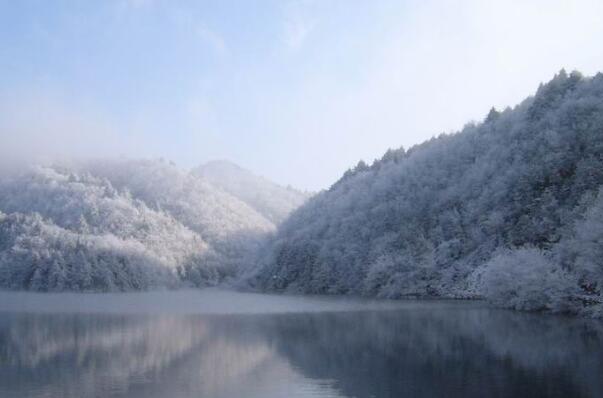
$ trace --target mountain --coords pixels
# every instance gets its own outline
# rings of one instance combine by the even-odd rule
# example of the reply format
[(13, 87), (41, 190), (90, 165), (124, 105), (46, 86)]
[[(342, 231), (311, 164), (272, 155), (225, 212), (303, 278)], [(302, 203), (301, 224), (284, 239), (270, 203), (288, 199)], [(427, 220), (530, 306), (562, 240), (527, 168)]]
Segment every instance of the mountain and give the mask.
[(280, 226), (276, 235), (261, 252), (258, 272), (248, 281), (257, 288), (323, 294), (354, 294), (393, 298), (413, 296), (452, 297), (485, 297), (498, 304), (512, 308), (603, 315), (601, 289), (603, 285), (603, 108), (603, 74), (587, 79), (576, 72), (561, 72), (548, 83), (540, 86), (536, 93), (512, 109), (490, 112), (483, 122), (467, 124), (459, 133), (440, 136), (406, 151), (402, 148), (390, 151), (370, 166), (361, 161), (328, 190), (317, 194), (296, 211)]
[(196, 168), (193, 173), (201, 177), (242, 201), (275, 224), (281, 223), (291, 212), (302, 204), (309, 198), (310, 194), (296, 190), (290, 187), (283, 187), (240, 167), (232, 162), (223, 161), (211, 161)]
[(236, 274), (245, 267), (267, 233), (274, 231), (274, 224), (245, 203), (202, 178), (164, 161), (115, 159), (57, 163), (49, 165), (37, 165), (4, 173), (0, 178), (0, 287), (41, 291), (84, 290), (104, 291), (144, 289), (165, 286), (178, 286), (184, 283), (199, 286), (216, 284)]

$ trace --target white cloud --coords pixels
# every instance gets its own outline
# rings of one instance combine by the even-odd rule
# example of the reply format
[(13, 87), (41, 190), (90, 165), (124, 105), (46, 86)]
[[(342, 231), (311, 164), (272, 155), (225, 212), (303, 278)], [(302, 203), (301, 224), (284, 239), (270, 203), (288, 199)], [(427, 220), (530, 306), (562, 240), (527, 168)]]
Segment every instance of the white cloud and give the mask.
[(194, 39), (198, 40), (201, 44), (207, 46), (217, 53), (222, 55), (228, 52), (228, 47), (226, 42), (222, 35), (218, 33), (215, 29), (210, 28), (204, 21), (197, 18), (185, 8), (174, 7), (170, 9), (168, 17), (172, 25), (182, 32), (189, 35)]
[(299, 49), (303, 44), (307, 38), (314, 28), (315, 22), (306, 20), (298, 19), (288, 19), (285, 23), (284, 28), (284, 32), (283, 41), (286, 45), (288, 47), (292, 49)]
[(282, 35), (282, 40), (285, 45), (292, 50), (296, 50), (302, 47), (308, 38), (313, 32), (316, 26), (316, 19), (312, 12), (312, 1), (296, 1), (289, 3), (287, 3), (283, 10), (284, 17)]
[(223, 54), (227, 52), (227, 47), (225, 41), (221, 35), (210, 29), (204, 25), (198, 25), (195, 30), (195, 34), (207, 45), (218, 53)]
[[(535, 91), (539, 83), (547, 81), (564, 66), (568, 70), (575, 68), (590, 76), (600, 70), (603, 64), (603, 52), (595, 50), (603, 35), (603, 24), (598, 23), (603, 15), (603, 1), (566, 2), (553, 0), (483, 2), (475, 0), (462, 2), (451, 1), (427, 2), (380, 17), (384, 29), (365, 42), (358, 36), (360, 29), (342, 33), (358, 39), (353, 52), (363, 51), (364, 57), (357, 63), (358, 58), (345, 58), (348, 53), (341, 51), (333, 58), (329, 48), (321, 48), (321, 53), (311, 60), (322, 67), (304, 69), (302, 89), (272, 104), (273, 114), (280, 116), (277, 122), (271, 114), (265, 117), (276, 124), (274, 131), (287, 132), (287, 162), (296, 173), (294, 182), (300, 186), (325, 187), (361, 158), (368, 161), (381, 156), (388, 147), (412, 146), (442, 132), (456, 131), (471, 120), (482, 120), (492, 105), (500, 108), (514, 105)], [(336, 73), (324, 66), (338, 65)], [(299, 153), (299, 162), (295, 163), (292, 153)]]
[(125, 5), (133, 9), (138, 9), (150, 6), (154, 3), (154, 0), (124, 0)]

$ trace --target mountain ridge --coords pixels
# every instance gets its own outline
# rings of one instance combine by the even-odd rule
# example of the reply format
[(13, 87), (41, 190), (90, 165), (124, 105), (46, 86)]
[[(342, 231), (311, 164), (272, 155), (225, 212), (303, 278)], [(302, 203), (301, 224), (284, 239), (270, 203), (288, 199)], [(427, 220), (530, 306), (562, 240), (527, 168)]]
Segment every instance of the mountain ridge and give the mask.
[(309, 193), (300, 191), (290, 187), (284, 187), (249, 171), (228, 160), (215, 160), (203, 164), (192, 170), (193, 174), (200, 176), (213, 184), (246, 203), (275, 224), (281, 223), (291, 212), (311, 196)]
[[(563, 70), (548, 83), (540, 86), (535, 95), (511, 109), (490, 112), (482, 123), (467, 125), (461, 132), (439, 136), (409, 149), (391, 150), (370, 166), (363, 162), (348, 172), (328, 190), (317, 195), (295, 211), (282, 225), (260, 257), (257, 274), (249, 281), (260, 289), (318, 294), (356, 294), (381, 297), (486, 297), (502, 305), (520, 309), (542, 309), (561, 312), (596, 312), (602, 309), (582, 308), (588, 300), (600, 301), (603, 271), (597, 256), (603, 243), (601, 218), (586, 224), (584, 214), (597, 214), (603, 198), (599, 192), (603, 179), (603, 74), (584, 79), (577, 71), (568, 74)], [(576, 241), (576, 236), (589, 236), (600, 244), (582, 252), (577, 248), (588, 246), (587, 240)], [(546, 281), (541, 291), (529, 285), (539, 278)]]
[(263, 239), (275, 229), (275, 224), (243, 201), (193, 173), (179, 169), (173, 163), (159, 160), (113, 159), (50, 162), (6, 171), (0, 178), (0, 284), (3, 288), (43, 291), (119, 291), (190, 285), (198, 286), (215, 285), (235, 276), (245, 268)]

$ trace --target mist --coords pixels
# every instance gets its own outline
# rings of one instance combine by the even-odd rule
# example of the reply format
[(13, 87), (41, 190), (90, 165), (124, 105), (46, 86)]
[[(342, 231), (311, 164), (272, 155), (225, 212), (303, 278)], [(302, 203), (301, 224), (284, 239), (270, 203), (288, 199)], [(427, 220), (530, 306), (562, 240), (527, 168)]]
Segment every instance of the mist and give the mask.
[(10, 97), (0, 97), (0, 128), (3, 144), (0, 148), (0, 155), (5, 165), (45, 163), (69, 159), (82, 159), (104, 157), (149, 157), (154, 156), (152, 137), (148, 135), (137, 135), (112, 119), (110, 115), (101, 112), (90, 105), (72, 103), (70, 99), (53, 94), (29, 93)]
[(54, 0), (0, 0), (0, 397), (16, 397), (309, 397), (602, 397), (603, 393), (603, 7), (602, 0), (258, 0)]
[(253, 6), (244, 4), (115, 0), (99, 4), (74, 5), (67, 2), (57, 6), (5, 3), (0, 6), (2, 60), (0, 64), (0, 135), (3, 159), (122, 155), (132, 158), (164, 157), (187, 169), (212, 159), (228, 159), (281, 184), (315, 191), (329, 187), (344, 171), (362, 159), (368, 162), (380, 157), (388, 148), (409, 147), (444, 132), (457, 131), (470, 120), (482, 120), (492, 105), (501, 110), (534, 93), (539, 83), (547, 81), (562, 68), (594, 75), (603, 63), (603, 53), (597, 50), (602, 34), (603, 5), (597, 1), (489, 2), (400, 2), (352, 3), (337, 1), (326, 3), (309, 1), (267, 2)]

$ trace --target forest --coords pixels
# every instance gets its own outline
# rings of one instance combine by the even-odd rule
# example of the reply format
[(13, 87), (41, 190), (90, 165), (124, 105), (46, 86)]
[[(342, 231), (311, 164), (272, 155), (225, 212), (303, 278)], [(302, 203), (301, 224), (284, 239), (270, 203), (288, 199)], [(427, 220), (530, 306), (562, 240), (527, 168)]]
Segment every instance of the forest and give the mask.
[(585, 78), (578, 72), (566, 73), (563, 69), (549, 82), (540, 86), (535, 94), (511, 109), (491, 110), (481, 123), (468, 123), (460, 132), (442, 135), (409, 149), (390, 150), (370, 165), (361, 161), (327, 190), (316, 195), (289, 217), (261, 251), (258, 268), (249, 283), (259, 289), (317, 294), (349, 294), (388, 298), (420, 297), (485, 298), (501, 306), (523, 310), (536, 310), (602, 316), (603, 253), (603, 74)]
[(0, 179), (0, 287), (41, 291), (123, 291), (170, 287), (215, 285), (235, 276), (257, 249), (265, 235), (275, 229), (273, 219), (286, 216), (294, 204), (305, 200), (306, 194), (273, 184), (242, 169), (236, 168), (238, 181), (246, 181), (247, 187), (269, 189), (273, 200), (260, 209), (245, 201), (246, 190), (233, 194), (198, 174), (206, 165), (193, 172), (185, 172), (166, 160), (101, 159), (29, 166), (4, 173)]
[(470, 122), (459, 132), (441, 135), (414, 147), (391, 149), (370, 165), (361, 160), (328, 189), (314, 195), (278, 185), (225, 161), (211, 162), (186, 172), (167, 160), (92, 159), (33, 164), (5, 170), (0, 175), (0, 288), (42, 291), (121, 291), (226, 284), (259, 290), (317, 294), (355, 295), (384, 298), (485, 298), (498, 305), (515, 309), (569, 313), (596, 317), (603, 316), (603, 74), (592, 77), (562, 71), (517, 106), (500, 111), (493, 108), (481, 122)]

